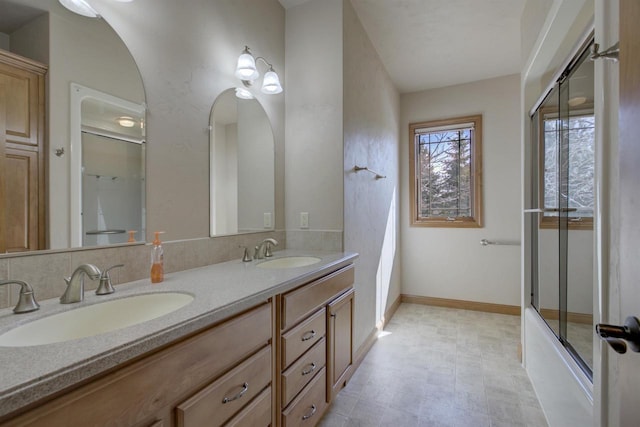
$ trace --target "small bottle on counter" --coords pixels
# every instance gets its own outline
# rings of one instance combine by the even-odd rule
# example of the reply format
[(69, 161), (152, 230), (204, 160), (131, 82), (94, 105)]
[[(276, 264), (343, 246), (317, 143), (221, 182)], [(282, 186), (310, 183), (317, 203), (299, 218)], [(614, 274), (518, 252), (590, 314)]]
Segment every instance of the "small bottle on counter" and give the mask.
[(158, 283), (162, 282), (164, 278), (163, 263), (163, 248), (159, 239), (159, 235), (165, 232), (155, 232), (155, 238), (153, 242), (152, 250), (151, 255), (151, 274), (150, 272), (151, 283)]

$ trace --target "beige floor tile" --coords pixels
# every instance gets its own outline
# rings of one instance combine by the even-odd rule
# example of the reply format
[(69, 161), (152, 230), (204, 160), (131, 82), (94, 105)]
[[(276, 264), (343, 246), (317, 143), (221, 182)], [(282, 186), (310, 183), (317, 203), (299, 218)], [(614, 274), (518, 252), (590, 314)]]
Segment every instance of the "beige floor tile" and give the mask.
[(402, 303), (385, 329), (388, 334), (377, 341), (347, 385), (338, 395), (320, 423), (321, 427), (374, 426), (467, 427), (547, 427), (545, 418), (528, 378), (518, 359), (517, 349), (520, 339), (520, 317)]

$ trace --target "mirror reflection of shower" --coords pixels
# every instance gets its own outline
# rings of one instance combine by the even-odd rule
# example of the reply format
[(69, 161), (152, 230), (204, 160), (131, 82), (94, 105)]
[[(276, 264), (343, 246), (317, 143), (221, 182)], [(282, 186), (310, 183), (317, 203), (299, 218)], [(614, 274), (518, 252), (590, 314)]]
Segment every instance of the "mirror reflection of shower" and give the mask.
[[(77, 174), (80, 196), (76, 207), (79, 211), (79, 224), (72, 223), (73, 227), (78, 233), (72, 240), (75, 246), (99, 246), (111, 244), (126, 243), (130, 238), (130, 232), (134, 230), (138, 240), (145, 242), (145, 148), (144, 106), (136, 104), (105, 94), (75, 85), (77, 90), (85, 94), (79, 98), (80, 125), (79, 140), (74, 144), (72, 139), (72, 153), (76, 153), (72, 161), (72, 175)], [(77, 133), (72, 130), (72, 135)]]

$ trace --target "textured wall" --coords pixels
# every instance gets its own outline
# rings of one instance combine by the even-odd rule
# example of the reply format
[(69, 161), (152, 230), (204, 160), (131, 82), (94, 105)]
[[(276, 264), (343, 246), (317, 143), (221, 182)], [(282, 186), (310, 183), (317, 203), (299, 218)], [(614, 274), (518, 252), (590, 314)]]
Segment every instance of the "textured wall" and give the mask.
[[(394, 302), (400, 293), (400, 245), (398, 241), (399, 231), (399, 167), (398, 163), (400, 123), (400, 97), (363, 28), (349, 0), (344, 0), (344, 219), (344, 250), (360, 253), (355, 278), (356, 300), (354, 339), (356, 348), (360, 346), (381, 319), (389, 304)], [(387, 177), (378, 180), (370, 173), (352, 171), (355, 164), (366, 166)]]
[[(286, 230), (296, 230), (300, 228), (300, 212), (309, 212), (309, 231), (343, 231), (343, 184), (342, 161), (343, 157), (342, 8), (342, 0), (313, 0), (286, 10), (286, 79), (285, 83), (286, 111), (286, 163), (285, 167), (286, 197)], [(288, 242), (296, 244), (298, 239)]]

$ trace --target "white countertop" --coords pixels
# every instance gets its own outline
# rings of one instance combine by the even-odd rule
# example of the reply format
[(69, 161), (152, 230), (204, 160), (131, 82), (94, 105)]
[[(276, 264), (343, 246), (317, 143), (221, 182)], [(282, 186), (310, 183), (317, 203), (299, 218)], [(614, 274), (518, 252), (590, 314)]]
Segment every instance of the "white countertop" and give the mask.
[(24, 347), (0, 347), (0, 417), (99, 374), (130, 360), (263, 302), (276, 295), (287, 291), (353, 262), (357, 253), (283, 250), (275, 253), (273, 259), (286, 256), (316, 256), (322, 261), (305, 267), (281, 269), (267, 269), (255, 267), (262, 259), (247, 263), (237, 260), (165, 275), (163, 283), (151, 284), (149, 278), (116, 286), (116, 293), (99, 297), (92, 291), (86, 292), (84, 302), (62, 305), (57, 298), (40, 302), (41, 308), (35, 312), (17, 315), (9, 308), (0, 310), (0, 334), (19, 325), (43, 317), (92, 304), (143, 293), (181, 292), (193, 295), (194, 301), (171, 313), (136, 325), (90, 337), (52, 344)]

